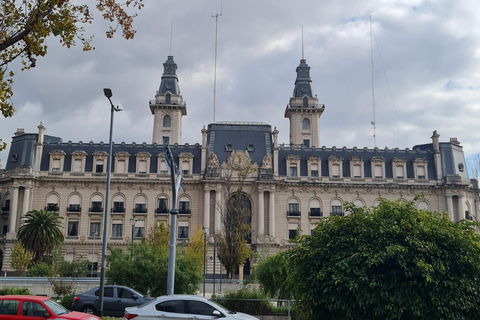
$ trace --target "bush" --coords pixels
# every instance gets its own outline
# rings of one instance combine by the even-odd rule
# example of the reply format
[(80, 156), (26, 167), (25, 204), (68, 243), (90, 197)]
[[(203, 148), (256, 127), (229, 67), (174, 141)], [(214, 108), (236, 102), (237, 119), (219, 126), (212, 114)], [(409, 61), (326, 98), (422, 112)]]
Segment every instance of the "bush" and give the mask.
[(273, 306), (269, 301), (260, 301), (268, 298), (266, 295), (256, 290), (252, 290), (244, 288), (235, 292), (225, 294), (223, 298), (213, 298), (213, 300), (228, 309), (253, 315), (282, 315), (287, 313), (282, 310)]
[(32, 293), (26, 288), (9, 287), (5, 287), (0, 289), (0, 295), (32, 295)]
[(65, 296), (60, 300), (60, 304), (66, 308), (70, 310), (72, 304), (74, 299), (75, 294), (72, 293)]
[(52, 266), (44, 262), (37, 264), (35, 264), (29, 267), (26, 273), (27, 278), (28, 277), (50, 277), (54, 275), (54, 272)]

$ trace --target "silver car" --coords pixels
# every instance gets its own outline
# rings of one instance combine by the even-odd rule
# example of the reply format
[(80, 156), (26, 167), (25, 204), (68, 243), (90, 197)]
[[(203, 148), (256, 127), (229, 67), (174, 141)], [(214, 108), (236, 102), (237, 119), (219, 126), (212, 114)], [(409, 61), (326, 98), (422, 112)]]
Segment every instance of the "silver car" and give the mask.
[(180, 320), (193, 319), (197, 320), (210, 319), (235, 320), (258, 320), (258, 318), (242, 313), (238, 313), (228, 310), (212, 301), (205, 298), (191, 295), (170, 295), (159, 297), (149, 302), (137, 307), (129, 307), (125, 309), (124, 320), (176, 319)]

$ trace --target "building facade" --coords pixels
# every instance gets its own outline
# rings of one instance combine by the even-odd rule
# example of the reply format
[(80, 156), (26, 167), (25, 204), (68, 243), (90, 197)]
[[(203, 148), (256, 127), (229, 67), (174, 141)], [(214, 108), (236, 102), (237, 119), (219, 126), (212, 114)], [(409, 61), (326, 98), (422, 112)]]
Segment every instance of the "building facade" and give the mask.
[(278, 131), (266, 123), (215, 122), (202, 129), (200, 142), (189, 144), (180, 142), (182, 117), (188, 114), (178, 85), (177, 68), (172, 56), (168, 56), (159, 88), (149, 106), (154, 117), (152, 144), (120, 143), (113, 146), (110, 198), (105, 200), (108, 143), (64, 142), (61, 138), (47, 135), (45, 126), (41, 123), (35, 133), (27, 133), (19, 128), (12, 140), (5, 169), (0, 171), (0, 222), (3, 236), (0, 240), (2, 268), (11, 270), (10, 257), (22, 216), (31, 210), (46, 210), (56, 212), (64, 219), (65, 260), (86, 260), (97, 263), (101, 260), (101, 243), (105, 201), (109, 202), (107, 237), (109, 247), (125, 248), (133, 240), (138, 239), (157, 223), (169, 223), (172, 204), (170, 174), (164, 159), (162, 136), (166, 136), (176, 164), (183, 177), (183, 190), (178, 197), (177, 238), (179, 242), (188, 241), (192, 231), (199, 226), (211, 234), (222, 230), (222, 211), (230, 195), (224, 186), (238, 183), (238, 173), (227, 174), (229, 163), (249, 163), (254, 170), (245, 180), (243, 192), (249, 203), (251, 230), (249, 245), (255, 251), (264, 250), (266, 245), (271, 253), (291, 246), (289, 240), (299, 234), (310, 234), (319, 220), (332, 215), (345, 215), (345, 202), (368, 207), (377, 205), (381, 198), (411, 200), (423, 194), (417, 208), (448, 213), (452, 221), (480, 218), (477, 181), (469, 179), (462, 147), (455, 137), (442, 143), (436, 131), (422, 143), (406, 149), (392, 148), (320, 147), (319, 120), (325, 108), (314, 94), (307, 61), (302, 59), (298, 67), (293, 94), (285, 110), (285, 116), (290, 122), (290, 141), (286, 145), (278, 142)]

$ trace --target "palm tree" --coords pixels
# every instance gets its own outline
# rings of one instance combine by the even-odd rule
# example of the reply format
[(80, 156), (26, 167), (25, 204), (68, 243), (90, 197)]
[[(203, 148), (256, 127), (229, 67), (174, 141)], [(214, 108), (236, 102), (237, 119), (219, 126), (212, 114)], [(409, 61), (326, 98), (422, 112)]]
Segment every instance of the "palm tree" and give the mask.
[(32, 210), (28, 212), (22, 219), (23, 224), (20, 227), (17, 234), (17, 238), (25, 249), (33, 254), (33, 261), (37, 263), (41, 262), (44, 255), (51, 253), (57, 244), (63, 243), (64, 237), (61, 230), (62, 226), (61, 221), (62, 218), (53, 212)]

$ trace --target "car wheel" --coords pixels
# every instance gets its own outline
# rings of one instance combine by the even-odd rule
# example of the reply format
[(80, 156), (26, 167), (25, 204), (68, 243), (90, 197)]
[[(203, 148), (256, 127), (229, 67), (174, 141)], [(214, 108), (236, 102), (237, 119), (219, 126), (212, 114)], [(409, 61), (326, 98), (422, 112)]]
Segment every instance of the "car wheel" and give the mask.
[(96, 315), (96, 311), (94, 307), (90, 306), (85, 306), (87, 307), (83, 307), (81, 311), (84, 313), (90, 314), (92, 315)]

